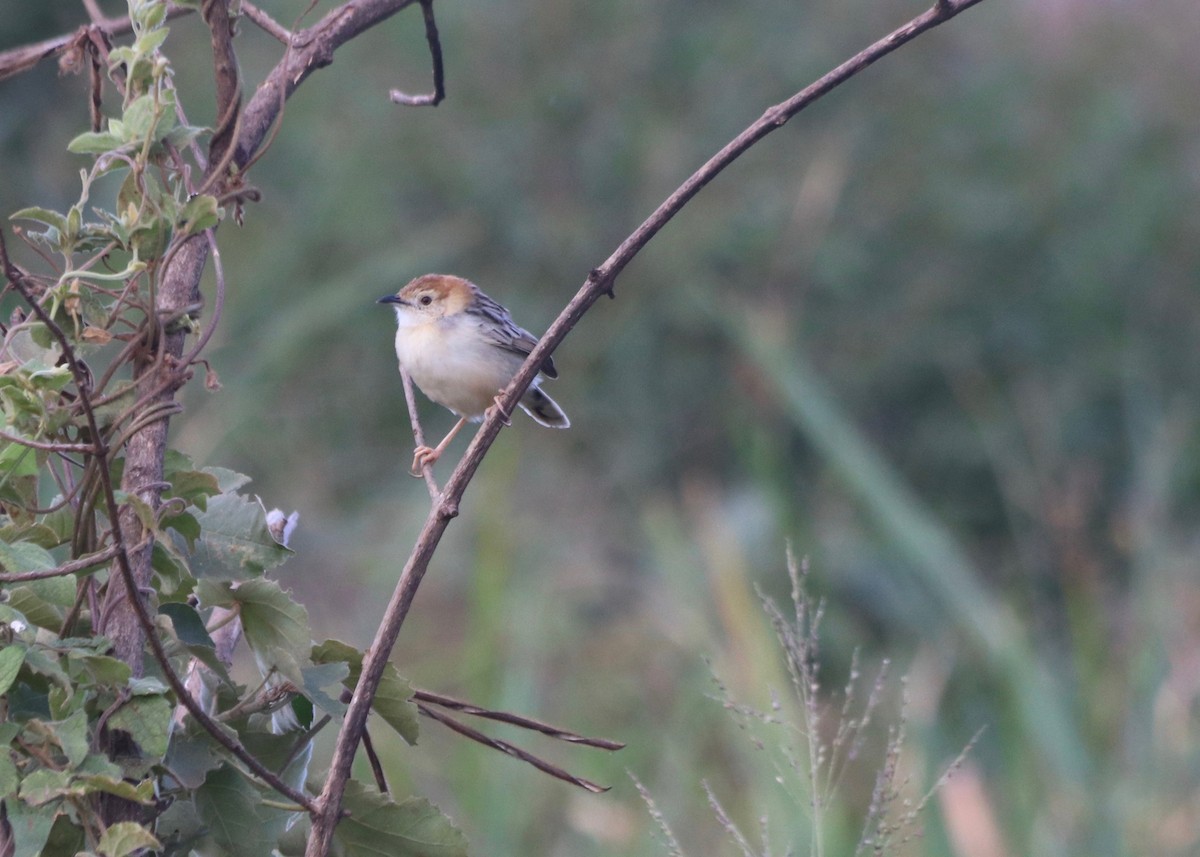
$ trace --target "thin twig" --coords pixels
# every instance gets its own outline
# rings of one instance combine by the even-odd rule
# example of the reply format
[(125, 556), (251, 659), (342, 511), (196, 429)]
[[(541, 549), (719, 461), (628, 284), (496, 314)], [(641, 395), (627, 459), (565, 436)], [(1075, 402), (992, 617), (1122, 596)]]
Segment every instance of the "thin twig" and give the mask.
[(426, 37), (431, 56), (434, 90), (429, 94), (413, 95), (407, 94), (398, 89), (390, 90), (389, 97), (394, 103), (411, 106), (437, 106), (445, 97), (443, 58), (439, 35), (433, 10), (433, 0), (420, 0), (425, 25)]
[(95, 444), (85, 443), (53, 442), (37, 441), (25, 438), (0, 430), (0, 439), (34, 449), (45, 451), (64, 453), (71, 452), (94, 453), (96, 449)]
[[(80, 36), (80, 30), (76, 29), (70, 33), (64, 34), (35, 43), (0, 52), (0, 82), (29, 70), (45, 59), (62, 54), (76, 44)], [(122, 35), (131, 32), (134, 26), (128, 16), (116, 19), (106, 19), (102, 28), (111, 35)], [(167, 14), (168, 20), (194, 11), (193, 9), (169, 4)]]
[(369, 729), (365, 729), (362, 738), (362, 743), (372, 770), (377, 787), (382, 794), (391, 794), (381, 762), (370, 735)]
[(752, 146), (816, 100), (920, 34), (948, 20), (981, 0), (949, 0), (938, 4), (866, 48), (786, 101), (772, 107), (681, 184), (587, 279), (529, 355), (483, 423), (431, 509), (406, 562), (374, 638), (364, 658), (361, 675), (339, 732), (326, 781), (318, 800), (319, 814), (315, 816), (305, 857), (323, 857), (328, 853), (357, 744), (392, 650), (431, 559), (451, 519), (457, 515), (460, 499), (502, 426), (502, 415), (514, 408), (547, 358), (601, 296), (613, 293), (613, 283), (625, 266), (704, 186)]
[(470, 703), (420, 689), (414, 691), (413, 699), (419, 702), (435, 705), (467, 714), (497, 721), (540, 733), (562, 741), (613, 751), (623, 749), (626, 745), (620, 742), (597, 738), (591, 738), (558, 728), (533, 719), (507, 712), (481, 708)]
[(248, 0), (242, 0), (241, 7), (244, 14), (254, 23), (270, 35), (286, 45), (291, 45), (292, 33), (276, 21), (267, 13)]
[(420, 713), (445, 725), (454, 731), (479, 743), (525, 762), (549, 775), (594, 793), (602, 793), (608, 791), (609, 787), (600, 786), (587, 780), (573, 775), (507, 742), (492, 738), (452, 718), (443, 712), (419, 702), (417, 708)]
[(53, 568), (26, 572), (20, 572), (0, 573), (0, 583), (9, 584), (61, 576), (72, 574), (106, 563), (115, 557), (120, 549), (114, 544), (103, 550), (74, 559)]
[[(419, 417), (419, 413), (412, 380), (407, 371), (401, 366), (400, 371), (407, 406), (415, 442), (418, 448), (426, 446), (424, 434)], [(422, 468), (422, 474), (427, 485), (431, 499), (435, 499), (440, 490), (433, 475), (431, 462), (426, 462)]]

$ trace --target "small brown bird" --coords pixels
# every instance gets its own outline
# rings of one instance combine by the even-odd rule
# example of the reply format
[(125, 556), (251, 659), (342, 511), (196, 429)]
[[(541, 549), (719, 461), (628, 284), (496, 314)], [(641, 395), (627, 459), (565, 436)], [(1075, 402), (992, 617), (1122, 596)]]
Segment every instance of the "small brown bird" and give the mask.
[[(410, 281), (398, 293), (380, 298), (378, 302), (394, 305), (398, 327), (394, 345), (400, 366), (428, 398), (457, 414), (461, 418), (437, 447), (420, 446), (415, 450), (411, 473), (416, 476), (424, 465), (434, 463), (466, 422), (479, 422), (511, 380), (539, 340), (514, 323), (508, 311), (466, 279), (451, 275), (427, 274)], [(554, 362), (549, 357), (518, 404), (539, 424), (554, 428), (569, 428), (570, 421), (557, 403), (539, 388), (543, 378), (557, 378)]]

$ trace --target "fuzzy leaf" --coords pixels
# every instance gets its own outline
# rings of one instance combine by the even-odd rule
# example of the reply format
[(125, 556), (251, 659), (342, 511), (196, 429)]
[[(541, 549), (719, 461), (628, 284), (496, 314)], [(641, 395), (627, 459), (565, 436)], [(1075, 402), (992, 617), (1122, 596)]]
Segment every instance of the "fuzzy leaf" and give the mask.
[(26, 207), (10, 215), (10, 220), (24, 219), (38, 222), (64, 233), (68, 231), (68, 224), (66, 216), (56, 211), (38, 207)]
[(127, 821), (117, 823), (107, 828), (101, 838), (99, 845), (99, 852), (106, 857), (125, 857), (141, 848), (159, 849), (161, 845), (151, 832), (135, 822)]
[(335, 830), (334, 837), (344, 849), (347, 857), (365, 857), (369, 855), (388, 855), (392, 857), (467, 857), (466, 837), (434, 806), (424, 799), (412, 798), (399, 803), (354, 780), (347, 783), (343, 806), (350, 814), (340, 822)]
[(297, 603), (274, 581), (259, 578), (241, 583), (235, 589), (231, 584), (202, 581), (196, 592), (205, 606), (235, 607), (239, 612), (246, 640), (262, 673), (273, 666), (299, 687), (304, 685), (299, 663), (311, 645), (307, 610)]
[[(419, 731), (417, 707), (412, 701), (413, 691), (410, 683), (400, 675), (393, 664), (388, 663), (385, 668), (372, 708), (378, 714), (411, 745), (416, 743)], [(354, 690), (361, 672), (363, 655), (356, 649), (343, 642), (335, 640), (328, 640), (312, 648), (310, 656), (314, 663), (346, 662), (351, 670), (344, 683), (347, 688)]]
[(135, 696), (120, 706), (108, 721), (109, 728), (118, 729), (127, 732), (140, 747), (145, 755), (156, 758), (162, 757), (166, 753), (171, 713), (171, 704), (162, 696)]
[(194, 803), (201, 818), (207, 825), (213, 840), (235, 857), (259, 857), (270, 853), (273, 845), (258, 813), (259, 793), (231, 766), (226, 765), (209, 773), (204, 783), (195, 793)]
[(216, 225), (219, 221), (220, 211), (215, 196), (204, 194), (191, 198), (182, 209), (177, 227), (185, 234), (195, 234)]
[(109, 130), (108, 132), (85, 132), (72, 139), (67, 146), (68, 151), (77, 154), (102, 154), (121, 147), (126, 142), (124, 138)]
[(39, 545), (29, 541), (20, 541), (14, 543), (0, 542), (0, 563), (5, 571), (17, 573), (42, 570), (54, 568), (57, 564), (49, 552)]
[(231, 492), (226, 492), (210, 498), (206, 510), (194, 515), (201, 528), (202, 534), (190, 559), (191, 568), (197, 578), (213, 578), (223, 580), (244, 580), (261, 575), (265, 570), (280, 564), (293, 552), (274, 541), (267, 526), (265, 511), (259, 501)]
[(18, 675), (20, 667), (24, 663), (26, 650), (23, 646), (11, 645), (0, 651), (0, 696), (6, 694)]

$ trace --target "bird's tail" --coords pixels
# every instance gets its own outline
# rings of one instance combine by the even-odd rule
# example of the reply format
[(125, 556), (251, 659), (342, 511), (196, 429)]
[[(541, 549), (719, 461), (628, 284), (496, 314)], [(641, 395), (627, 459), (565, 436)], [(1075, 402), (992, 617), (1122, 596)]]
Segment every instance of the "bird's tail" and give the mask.
[(519, 403), (523, 410), (538, 423), (547, 427), (564, 429), (570, 427), (570, 421), (559, 405), (549, 396), (538, 387), (533, 387), (528, 390)]

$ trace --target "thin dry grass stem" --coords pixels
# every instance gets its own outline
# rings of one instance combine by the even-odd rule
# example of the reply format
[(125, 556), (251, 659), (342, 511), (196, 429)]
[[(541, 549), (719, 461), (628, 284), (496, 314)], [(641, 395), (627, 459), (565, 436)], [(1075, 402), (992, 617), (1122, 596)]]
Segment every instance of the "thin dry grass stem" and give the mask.
[(659, 808), (647, 789), (637, 777), (630, 770), (627, 774), (633, 782), (647, 808), (648, 813), (657, 826), (663, 837), (669, 857), (686, 857), (665, 816)]
[(757, 853), (730, 817), (712, 790), (708, 782), (704, 779), (702, 786), (706, 794), (709, 805), (722, 828), (726, 831), (730, 838), (738, 847), (744, 857), (766, 857)]

